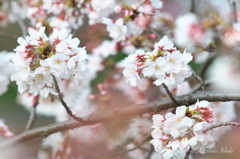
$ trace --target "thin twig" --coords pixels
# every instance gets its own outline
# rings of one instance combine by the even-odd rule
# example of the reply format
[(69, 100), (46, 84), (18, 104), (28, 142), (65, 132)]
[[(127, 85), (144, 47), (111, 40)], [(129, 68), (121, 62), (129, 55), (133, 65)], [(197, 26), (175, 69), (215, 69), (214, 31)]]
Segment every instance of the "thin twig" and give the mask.
[(190, 12), (194, 13), (195, 11), (195, 0), (191, 0), (191, 5)]
[(151, 33), (152, 31), (154, 35), (155, 34), (159, 39), (163, 38), (153, 29), (150, 29)]
[(19, 25), (21, 29), (23, 37), (27, 36), (27, 30), (25, 25), (22, 19), (20, 18), (16, 15), (15, 15), (17, 22)]
[[(22, 36), (24, 37), (27, 36), (27, 29), (24, 23), (22, 18), (20, 17), (18, 16), (20, 15), (18, 15), (15, 13), (13, 14), (16, 20), (20, 27), (22, 32)], [(10, 8), (12, 11), (13, 7), (11, 5), (11, 3), (8, 4), (10, 4)]]
[(236, 0), (229, 0), (229, 2), (231, 6), (232, 12), (232, 17), (233, 15), (232, 20), (233, 24), (238, 22), (237, 11), (237, 7)]
[(199, 72), (200, 73), (198, 73), (201, 78), (204, 79), (204, 76), (206, 71), (217, 55), (216, 53), (211, 53), (205, 63), (200, 67)]
[(187, 151), (185, 158), (184, 156), (184, 159), (189, 159), (190, 158), (191, 148)]
[(175, 105), (178, 105), (178, 103), (174, 97), (173, 95), (165, 84), (163, 84), (164, 87), (167, 93), (172, 101)]
[(18, 39), (18, 36), (11, 34), (10, 34), (0, 31), (0, 36), (3, 37), (11, 39)]
[(28, 130), (32, 129), (34, 124), (36, 120), (36, 108), (38, 104), (38, 98), (37, 96), (36, 102), (35, 100), (33, 107), (32, 105), (30, 114), (29, 119), (26, 126), (25, 131)]
[(235, 126), (240, 126), (240, 123), (236, 122), (224, 122), (217, 124), (213, 125), (210, 127), (204, 130), (203, 132), (206, 132), (215, 128), (217, 128), (223, 126), (230, 126), (228, 125)]
[[(143, 104), (132, 105), (104, 111), (100, 113), (92, 114), (88, 116), (83, 118), (85, 121), (84, 123), (71, 119), (67, 121), (55, 123), (53, 124), (40, 127), (29, 130), (22, 133), (6, 140), (0, 143), (0, 150), (2, 151), (5, 149), (11, 148), (23, 142), (40, 137), (45, 137), (51, 134), (62, 131), (81, 127), (94, 124), (110, 121), (114, 121), (128, 118), (155, 111), (153, 110), (157, 108), (157, 111), (161, 111), (172, 108), (176, 108), (176, 105), (168, 98), (159, 100)], [(240, 101), (240, 92), (227, 91), (221, 92), (210, 92), (204, 91), (206, 92), (198, 92), (198, 93), (181, 96), (175, 97), (179, 105), (177, 106), (186, 105), (190, 105), (195, 104), (197, 100), (201, 101), (202, 100), (206, 100), (210, 102), (214, 102), (219, 101), (223, 102), (228, 101)]]
[(150, 144), (151, 148), (147, 157), (146, 158), (146, 159), (150, 159), (153, 152), (154, 152), (154, 148), (152, 144), (151, 146)]
[[(192, 91), (188, 94), (195, 93), (199, 90), (201, 89), (202, 85), (201, 84), (197, 84), (196, 86), (192, 88)], [(213, 82), (211, 81), (207, 80), (209, 81), (204, 82), (205, 86), (206, 87), (207, 87)]]
[(70, 117), (72, 117), (74, 120), (84, 123), (87, 121), (85, 121), (81, 118), (77, 116), (75, 116), (67, 105), (63, 98), (61, 94), (60, 89), (58, 85), (58, 83), (55, 77), (55, 76), (52, 75), (53, 79), (55, 84), (56, 90), (58, 94), (59, 99), (62, 104)]
[(103, 157), (111, 157), (119, 155), (128, 153), (129, 152), (133, 151), (139, 148), (146, 142), (151, 139), (151, 135), (148, 136), (140, 143), (134, 147), (130, 149), (125, 150), (113, 153), (106, 156)]
[(198, 80), (201, 85), (201, 87), (202, 91), (206, 91), (206, 88), (204, 80), (199, 76), (198, 76), (194, 70), (190, 67), (189, 68), (191, 69), (192, 73), (194, 76), (196, 80)]

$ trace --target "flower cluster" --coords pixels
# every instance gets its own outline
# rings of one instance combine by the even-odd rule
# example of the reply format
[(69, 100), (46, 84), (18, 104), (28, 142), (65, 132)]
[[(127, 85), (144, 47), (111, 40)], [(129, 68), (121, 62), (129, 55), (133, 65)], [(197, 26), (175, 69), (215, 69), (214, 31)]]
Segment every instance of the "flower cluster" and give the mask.
[(125, 68), (123, 71), (124, 76), (125, 76), (132, 86), (136, 86), (139, 81), (141, 81), (140, 76), (152, 78), (155, 79), (154, 84), (158, 86), (164, 83), (164, 84), (168, 86), (173, 86), (182, 83), (184, 79), (190, 76), (191, 72), (187, 64), (192, 60), (192, 55), (186, 52), (182, 53), (176, 49), (173, 45), (172, 41), (170, 41), (166, 35), (157, 43), (155, 43), (153, 52), (146, 52), (146, 54), (144, 50), (138, 50), (133, 54), (128, 56), (125, 61)]
[[(51, 156), (51, 158), (65, 158), (63, 159), (71, 158), (72, 153), (73, 155), (71, 144), (70, 146), (70, 141), (71, 139), (68, 133), (63, 134), (59, 132), (54, 134), (53, 134), (49, 136), (45, 139), (43, 140), (42, 147), (45, 148), (50, 148), (52, 153)], [(38, 155), (40, 156), (42, 152), (42, 154), (43, 158), (47, 158), (45, 157), (49, 155), (45, 152), (44, 154), (43, 151), (40, 151)]]
[(149, 142), (154, 145), (156, 151), (164, 157), (162, 158), (170, 158), (174, 157), (183, 158), (190, 149), (204, 153), (206, 149), (212, 148), (215, 144), (214, 139), (208, 132), (205, 132), (206, 128), (213, 122), (213, 110), (209, 106), (209, 102), (205, 101), (198, 102), (193, 106), (188, 106), (190, 107), (183, 106), (176, 108), (176, 114), (168, 113), (164, 116), (160, 115), (153, 115), (153, 124), (152, 128), (154, 128), (152, 135), (153, 139)]
[(194, 48), (194, 45), (203, 45), (207, 46), (212, 40), (214, 34), (213, 33), (206, 25), (208, 25), (203, 23), (204, 24), (199, 23), (197, 18), (196, 15), (189, 13), (179, 17), (178, 18), (175, 23), (176, 23), (176, 27), (174, 31), (175, 33), (175, 40), (177, 45), (179, 46), (186, 47), (189, 49)]
[(0, 51), (0, 67), (5, 69), (1, 69), (0, 72), (0, 95), (1, 95), (7, 91), (9, 83), (10, 83), (10, 81), (9, 77), (12, 75), (13, 71), (13, 65), (10, 61), (11, 59), (14, 55), (14, 53), (10, 53), (6, 51), (2, 51), (1, 53)]
[(83, 22), (84, 16), (88, 16), (89, 24), (92, 25), (96, 23), (101, 22), (102, 18), (102, 17), (106, 17), (110, 15), (109, 14), (113, 12), (115, 4), (115, 0), (105, 0), (103, 4), (101, 1), (95, 0), (88, 1), (80, 0), (68, 1), (70, 0), (36, 0), (36, 2), (35, 3), (31, 1), (27, 1), (28, 8), (27, 9), (27, 16), (29, 19), (32, 26), (32, 27), (36, 28), (40, 28), (42, 26), (51, 27), (49, 28), (68, 29), (76, 29), (82, 26)]
[(72, 1), (64, 0), (58, 1), (60, 0), (36, 0), (35, 2), (31, 1), (27, 1), (28, 8), (27, 9), (27, 16), (29, 19), (32, 26), (33, 27), (38, 29), (42, 26), (45, 26), (53, 28), (62, 29), (76, 29), (80, 26), (81, 26), (83, 22), (82, 18), (83, 18), (80, 8), (81, 8), (82, 2), (81, 0)]
[(151, 26), (154, 22), (154, 20), (152, 14), (154, 14), (158, 13), (158, 8), (159, 10), (162, 6), (162, 2), (159, 0), (146, 0), (142, 2), (136, 2), (130, 5), (125, 3), (117, 5), (115, 8), (115, 12), (119, 14), (118, 18), (116, 19), (111, 20), (110, 18), (104, 17), (102, 23), (107, 25), (107, 31), (109, 32), (109, 36), (115, 40), (118, 41), (125, 41), (125, 40), (130, 38), (130, 39), (134, 36), (138, 36), (142, 34), (144, 30)]
[(76, 38), (72, 38), (72, 34), (68, 35), (68, 31), (64, 29), (59, 31), (55, 29), (54, 30), (50, 37), (47, 37), (45, 33), (45, 28), (41, 27), (39, 31), (33, 30), (29, 30), (29, 35), (25, 39), (20, 37), (18, 40), (19, 46), (15, 50), (17, 55), (12, 59), (16, 72), (11, 76), (11, 80), (17, 83), (19, 92), (22, 93), (27, 90), (35, 96), (39, 94), (44, 97), (48, 97), (49, 93), (53, 94), (57, 94), (54, 88), (55, 87), (53, 77), (54, 75), (58, 81), (61, 79), (72, 80), (77, 86), (82, 78), (87, 66), (86, 62), (87, 56), (85, 48), (78, 47), (80, 41)]
[(109, 32), (109, 36), (113, 38), (117, 41), (121, 41), (125, 40), (127, 32), (127, 28), (124, 24), (124, 20), (121, 18), (120, 18), (115, 22), (114, 23), (111, 19), (107, 18), (104, 18), (103, 21), (103, 23), (107, 25), (107, 31)]

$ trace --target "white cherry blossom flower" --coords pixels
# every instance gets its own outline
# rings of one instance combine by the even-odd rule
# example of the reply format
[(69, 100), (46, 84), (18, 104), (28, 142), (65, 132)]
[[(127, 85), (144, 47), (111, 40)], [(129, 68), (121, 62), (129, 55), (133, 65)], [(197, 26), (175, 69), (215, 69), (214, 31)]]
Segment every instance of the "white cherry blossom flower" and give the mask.
[(42, 27), (38, 30), (40, 31), (33, 30), (35, 29), (30, 29), (29, 32), (29, 40), (31, 40), (31, 44), (34, 45), (41, 45), (46, 41), (48, 41), (48, 38), (44, 32), (45, 32), (45, 27)]
[(165, 58), (161, 57), (159, 57), (156, 61), (146, 60), (146, 62), (144, 66), (146, 67), (144, 68), (143, 68), (142, 72), (144, 76), (150, 76), (154, 75), (156, 76), (161, 75), (165, 75), (165, 72), (168, 72), (170, 68), (170, 67), (167, 62)]
[[(201, 153), (204, 153), (206, 149), (212, 148), (215, 144), (215, 140), (208, 132), (204, 132), (206, 128), (210, 126), (210, 121), (207, 117), (213, 118), (212, 113), (213, 112), (209, 112), (209, 102), (205, 101), (199, 101), (193, 106), (189, 106), (188, 108), (185, 106), (177, 107), (176, 114), (169, 112), (164, 116), (157, 114), (152, 117), (154, 126), (153, 124), (152, 128), (154, 129), (151, 134), (153, 138), (150, 142), (154, 147), (156, 152), (158, 152), (162, 157), (167, 159), (170, 158), (184, 158), (184, 157), (190, 148)], [(202, 121), (195, 117), (199, 114), (201, 114), (205, 117), (202, 117)]]
[(141, 80), (140, 77), (136, 71), (137, 71), (137, 65), (133, 63), (130, 63), (125, 66), (126, 67), (123, 71), (123, 75), (127, 78), (127, 82), (129, 82), (131, 86), (136, 86), (138, 82), (139, 81)]
[(167, 50), (174, 49), (174, 46), (171, 40), (167, 38), (169, 37), (165, 36), (159, 41), (159, 42), (154, 44), (154, 48), (153, 52), (155, 52), (160, 49), (163, 50)]
[[(158, 86), (159, 86), (163, 84), (168, 85), (166, 86), (170, 87), (174, 86), (183, 82), (185, 78), (191, 76), (191, 71), (187, 64), (192, 60), (192, 56), (189, 52), (187, 54), (185, 50), (184, 53), (180, 53), (180, 51), (176, 50), (171, 40), (169, 40), (167, 36), (164, 36), (159, 42), (154, 44), (154, 50), (151, 52), (146, 52), (146, 53), (142, 50), (137, 50), (134, 55), (129, 55), (129, 57), (133, 58), (132, 63), (133, 63), (131, 68), (129, 71), (131, 72), (132, 76), (129, 77), (134, 77), (134, 74), (138, 73), (139, 77), (151, 78), (155, 81), (152, 83)], [(127, 57), (126, 60), (128, 59)]]
[(52, 76), (55, 76), (58, 81), (63, 80), (73, 80), (76, 85), (79, 85), (84, 76), (84, 73), (87, 67), (87, 56), (85, 48), (78, 47), (80, 41), (76, 38), (72, 38), (71, 34), (69, 35), (67, 29), (60, 30), (54, 29), (52, 34), (50, 38), (46, 36), (44, 32), (46, 28), (42, 27), (38, 31), (34, 30), (30, 30), (29, 33), (30, 35), (25, 38), (27, 39), (19, 38), (18, 41), (20, 45), (14, 50), (17, 51), (16, 56), (12, 59), (16, 72), (11, 77), (11, 81), (16, 81), (20, 93), (27, 91), (33, 95), (36, 96), (40, 94), (41, 96), (46, 97), (50, 94), (57, 95), (54, 82)]
[(116, 40), (117, 41), (121, 41), (125, 40), (127, 32), (127, 28), (124, 24), (124, 22), (122, 18), (119, 18), (114, 24), (111, 19), (107, 18), (103, 18), (103, 22), (102, 23), (107, 25), (107, 31), (109, 32), (109, 36)]
[(5, 69), (1, 69), (0, 72), (0, 95), (1, 95), (7, 91), (9, 83), (10, 83), (10, 76), (14, 73), (14, 69), (13, 65), (11, 61), (12, 58), (15, 54), (11, 52), (3, 51), (1, 52), (0, 53), (0, 67)]

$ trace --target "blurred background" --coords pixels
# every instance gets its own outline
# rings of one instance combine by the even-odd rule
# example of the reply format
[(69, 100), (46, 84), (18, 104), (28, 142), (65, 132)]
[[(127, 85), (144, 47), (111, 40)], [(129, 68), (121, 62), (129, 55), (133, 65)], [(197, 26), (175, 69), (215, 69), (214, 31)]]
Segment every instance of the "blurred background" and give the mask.
[[(24, 131), (27, 122), (29, 117), (30, 112), (22, 106), (17, 103), (16, 98), (18, 93), (15, 83), (11, 83), (7, 92), (0, 97), (0, 118), (5, 120), (5, 122), (9, 127), (10, 130), (16, 135)], [(239, 149), (240, 147), (240, 127), (234, 127), (223, 135), (222, 134), (221, 140), (217, 141), (217, 144), (213, 151), (205, 154), (206, 155), (196, 155), (195, 158), (210, 159), (214, 158), (223, 159), (227, 158), (234, 159), (239, 159), (240, 153)], [(25, 142), (24, 143), (4, 152), (0, 152), (0, 159), (14, 159), (18, 158), (31, 159), (36, 159), (37, 154), (40, 147), (41, 149), (41, 137), (33, 140)], [(18, 44), (16, 39), (0, 36), (0, 50), (5, 50), (11, 52)], [(169, 9), (174, 10), (174, 7), (182, 7), (182, 10), (174, 14), (184, 13), (190, 5), (189, 1), (185, 0), (178, 3), (177, 0), (170, 0), (167, 2), (165, 1), (166, 5), (165, 9)], [(87, 37), (85, 33), (91, 29), (87, 28), (86, 29), (86, 25), (84, 25), (76, 31), (76, 36), (80, 38), (81, 42), (81, 46), (90, 45), (87, 41), (95, 37)], [(20, 27), (17, 23), (11, 23), (6, 27), (2, 29), (1, 28), (1, 32), (8, 33), (19, 37), (22, 35)], [(37, 115), (37, 120), (33, 127), (37, 127), (56, 122), (55, 121), (54, 118), (41, 115)], [(196, 6), (196, 10), (199, 11), (208, 9), (208, 6), (204, 6), (206, 1), (202, 0)], [(235, 121), (240, 122), (240, 117), (239, 104), (237, 104), (237, 113), (238, 117)], [(221, 2), (224, 2), (225, 5), (227, 1), (219, 0), (217, 6), (220, 8), (224, 8)], [(0, 141), (6, 140), (4, 139), (6, 138), (0, 137)], [(174, 3), (181, 4), (180, 6), (174, 5)], [(238, 7), (239, 8), (240, 1), (237, 1)], [(104, 31), (100, 32), (104, 35)], [(217, 154), (215, 150), (219, 151)], [(240, 69), (238, 68), (237, 73)], [(236, 56), (239, 57), (239, 55)]]

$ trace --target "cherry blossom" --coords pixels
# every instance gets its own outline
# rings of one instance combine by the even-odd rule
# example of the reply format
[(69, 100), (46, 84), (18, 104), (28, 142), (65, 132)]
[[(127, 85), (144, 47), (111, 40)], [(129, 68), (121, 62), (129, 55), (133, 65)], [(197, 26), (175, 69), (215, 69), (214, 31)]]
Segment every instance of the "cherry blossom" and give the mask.
[(104, 17), (108, 17), (111, 12), (113, 12), (113, 9), (115, 5), (115, 1), (113, 0), (103, 0), (105, 1), (92, 0), (91, 3), (92, 9), (90, 11), (89, 16), (88, 14), (89, 18), (89, 23), (90, 25), (101, 22), (101, 19)]
[(198, 20), (195, 14), (189, 13), (179, 17), (178, 18), (175, 23), (176, 23), (175, 34), (175, 38), (176, 44), (182, 47), (186, 47), (189, 49), (193, 49), (194, 45), (208, 45), (211, 41), (213, 37), (213, 32), (209, 29), (204, 27)]
[(5, 68), (0, 70), (0, 95), (1, 95), (7, 91), (9, 89), (7, 88), (10, 82), (10, 77), (14, 72), (13, 64), (11, 63), (11, 59), (14, 55), (14, 53), (5, 51), (1, 51), (3, 52), (0, 52), (0, 67)]
[[(220, 58), (216, 58), (216, 59), (213, 64), (209, 69), (207, 73), (208, 78), (210, 81), (214, 81), (213, 83), (214, 87), (219, 89), (222, 90), (240, 90), (239, 84), (240, 74), (238, 70), (237, 69), (239, 66), (238, 60), (236, 58), (229, 56), (224, 56)], [(222, 80), (217, 80), (220, 79)], [(220, 70), (222, 71), (219, 71)]]
[(112, 41), (104, 40), (98, 47), (94, 48), (92, 52), (94, 53), (92, 54), (96, 54), (102, 56), (104, 58), (105, 58), (111, 55), (115, 55), (117, 52), (116, 47), (115, 49), (116, 45), (116, 41)]
[[(0, 36), (13, 39), (17, 36), (10, 33), (11, 27), (5, 29), (8, 23), (16, 22), (23, 36), (18, 38), (14, 53), (0, 52), (0, 95), (6, 92), (11, 80), (17, 84), (18, 93), (17, 102), (33, 114), (34, 107), (37, 114), (49, 116), (56, 121), (56, 130), (61, 122), (64, 129), (74, 120), (72, 115), (62, 105), (66, 104), (74, 115), (87, 120), (93, 116), (96, 124), (86, 123), (83, 127), (54, 134), (43, 140), (38, 157), (42, 159), (51, 158), (94, 158), (98, 157), (107, 158), (113, 154), (115, 158), (149, 158), (153, 159), (166, 158), (185, 158), (189, 152), (203, 154), (215, 146), (215, 141), (231, 127), (220, 124), (218, 128), (211, 130), (205, 129), (223, 122), (234, 125), (236, 117), (237, 102), (208, 102), (208, 91), (239, 90), (239, 63), (236, 56), (239, 51), (239, 38), (240, 28), (239, 17), (234, 14), (237, 10), (235, 2), (207, 1), (200, 1), (191, 7), (183, 1), (141, 0), (122, 1), (110, 0), (20, 0), (11, 2), (7, 1), (0, 2)], [(124, 111), (132, 108), (124, 107), (122, 119), (103, 122), (97, 118), (109, 119), (113, 116), (104, 111), (114, 111), (126, 106), (134, 105), (133, 110), (138, 106), (147, 106), (149, 102), (151, 108), (156, 101), (156, 109), (141, 115), (142, 111), (134, 112), (142, 117), (124, 118)], [(11, 137), (14, 135), (0, 118), (0, 134), (4, 137)], [(164, 106), (159, 113), (159, 107), (169, 96), (176, 105), (167, 111)], [(202, 99), (191, 106), (178, 104), (191, 102), (199, 94)], [(206, 86), (202, 82), (197, 76), (189, 78), (194, 70), (199, 74)], [(52, 134), (52, 126), (45, 132)], [(27, 136), (30, 129), (22, 133)], [(201, 73), (202, 65), (206, 62), (204, 69)], [(81, 41), (76, 37), (83, 37)], [(206, 80), (210, 79), (210, 86)], [(11, 85), (11, 92), (15, 85)], [(96, 93), (96, 86), (100, 92)], [(177, 102), (172, 99), (176, 96)], [(121, 151), (127, 151), (123, 155)], [(211, 65), (207, 64), (210, 59)], [(121, 117), (117, 114), (116, 119)], [(153, 145), (155, 151), (151, 150)], [(225, 100), (224, 96), (220, 101)], [(57, 90), (59, 86), (60, 94)], [(226, 98), (229, 99), (228, 92)]]
[(206, 149), (209, 149), (215, 146), (215, 139), (208, 132), (204, 132), (210, 125), (213, 121), (213, 112), (209, 105), (208, 101), (198, 101), (195, 105), (187, 107), (185, 106), (178, 107), (175, 114), (169, 112), (164, 116), (157, 114), (152, 116), (153, 122), (153, 127), (154, 129), (151, 134), (153, 138), (150, 142), (154, 146), (155, 150), (164, 158), (172, 158), (177, 157), (184, 158), (187, 152), (190, 148), (201, 153), (204, 153)]
[(108, 18), (104, 18), (102, 22), (102, 23), (107, 25), (107, 31), (109, 32), (109, 36), (116, 40), (117, 41), (121, 41), (125, 40), (127, 31), (127, 27), (124, 24), (124, 23), (123, 19), (119, 18), (116, 22), (114, 22), (110, 19)]
[(87, 56), (85, 48), (78, 47), (80, 41), (76, 38), (72, 38), (72, 34), (68, 35), (68, 31), (65, 29), (59, 31), (55, 29), (51, 37), (50, 38), (46, 36), (44, 27), (40, 27), (39, 31), (33, 30), (28, 31), (30, 36), (26, 36), (26, 40), (22, 38), (19, 38), (18, 41), (20, 45), (15, 50), (17, 53), (13, 60), (14, 66), (16, 70), (16, 73), (12, 75), (11, 80), (17, 82), (19, 92), (22, 93), (25, 91), (28, 91), (35, 96), (39, 94), (44, 97), (46, 97), (50, 94), (58, 95), (55, 90), (55, 86), (52, 75), (54, 75), (59, 81), (61, 78), (66, 79), (72, 79), (77, 86), (83, 78), (85, 69), (87, 68), (86, 62)]
[(191, 71), (187, 65), (192, 59), (191, 54), (184, 51), (184, 53), (180, 53), (180, 51), (177, 51), (173, 44), (171, 40), (169, 40), (167, 36), (164, 36), (159, 42), (154, 44), (154, 50), (151, 52), (146, 52), (146, 53), (142, 50), (137, 50), (134, 55), (130, 55), (126, 60), (127, 61), (132, 58), (131, 65), (125, 66), (126, 68), (123, 72), (128, 81), (131, 81), (131, 86), (136, 86), (136, 77), (138, 78), (142, 76), (145, 77), (152, 78), (156, 81), (152, 82), (159, 87), (163, 83), (168, 86), (173, 86), (179, 84), (183, 82), (185, 78), (191, 76)]

